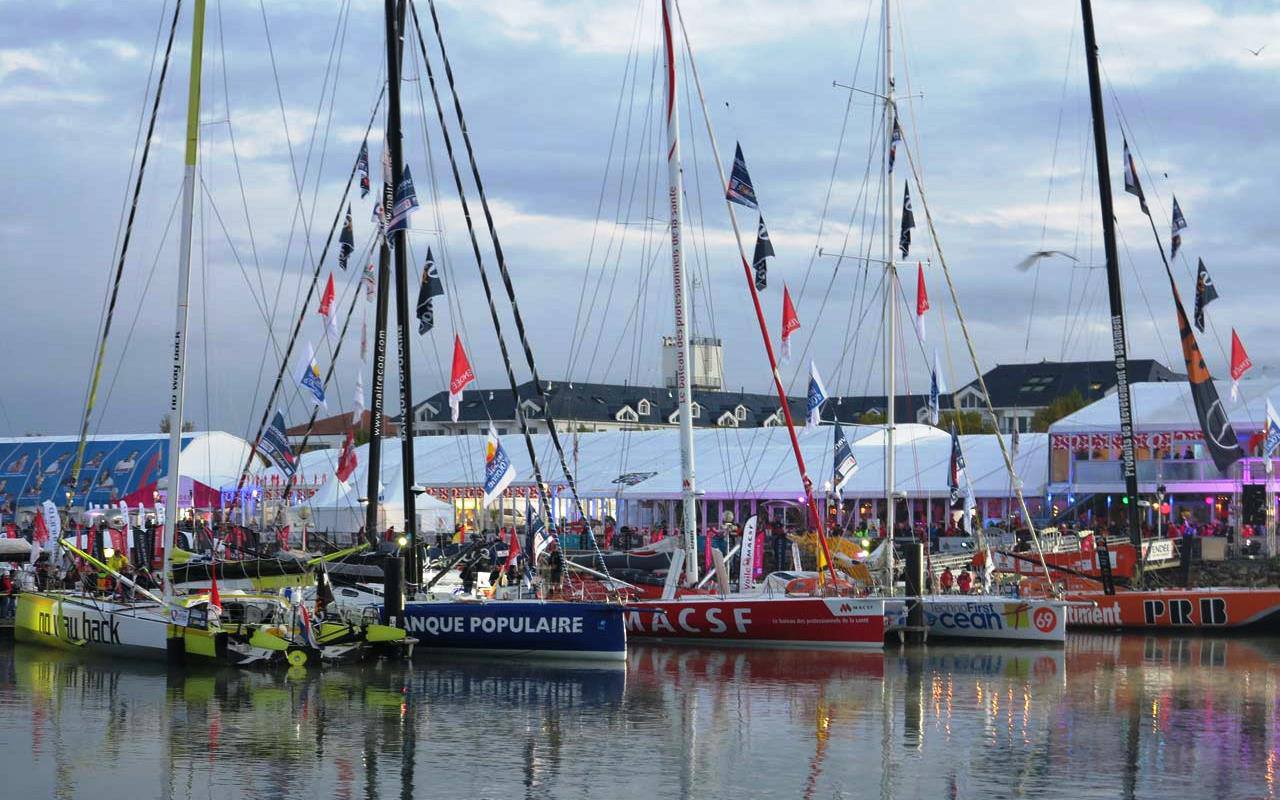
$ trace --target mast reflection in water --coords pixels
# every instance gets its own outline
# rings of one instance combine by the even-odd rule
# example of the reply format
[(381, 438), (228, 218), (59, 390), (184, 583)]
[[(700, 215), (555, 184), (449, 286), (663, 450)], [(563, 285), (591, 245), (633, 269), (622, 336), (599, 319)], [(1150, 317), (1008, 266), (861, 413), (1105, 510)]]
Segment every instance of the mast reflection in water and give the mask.
[(1276, 644), (1236, 640), (1075, 635), (1064, 649), (933, 647), (876, 653), (710, 650), (635, 646), (626, 665), (611, 667), (450, 659), (278, 674), (231, 671), (184, 674), (146, 665), (84, 661), (42, 650), (0, 645), (0, 749), (6, 797), (272, 797), (398, 798), (452, 796), (663, 798), (828, 797), (1148, 797), (1152, 796), (1275, 797), (1278, 761)]

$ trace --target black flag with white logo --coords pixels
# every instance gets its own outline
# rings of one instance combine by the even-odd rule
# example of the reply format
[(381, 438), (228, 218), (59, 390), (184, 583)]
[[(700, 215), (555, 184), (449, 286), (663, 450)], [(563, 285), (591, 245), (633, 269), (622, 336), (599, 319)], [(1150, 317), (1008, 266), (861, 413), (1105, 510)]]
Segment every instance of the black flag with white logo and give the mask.
[(753, 266), (755, 274), (755, 286), (757, 290), (764, 290), (767, 285), (767, 258), (776, 256), (762, 215), (760, 215), (758, 223), (758, 230), (753, 259)]
[(1204, 264), (1202, 259), (1198, 259), (1198, 264), (1195, 294), (1194, 317), (1195, 326), (1202, 334), (1205, 329), (1204, 309), (1209, 303), (1218, 298), (1217, 292)]
[(911, 243), (911, 231), (915, 226), (914, 218), (909, 191), (909, 187), (904, 181), (904, 194), (899, 245), (902, 257), (907, 258)]
[(416, 307), (416, 315), (419, 320), (419, 334), (423, 335), (429, 332), (434, 325), (433, 297), (444, 296), (444, 289), (430, 248), (426, 257)]

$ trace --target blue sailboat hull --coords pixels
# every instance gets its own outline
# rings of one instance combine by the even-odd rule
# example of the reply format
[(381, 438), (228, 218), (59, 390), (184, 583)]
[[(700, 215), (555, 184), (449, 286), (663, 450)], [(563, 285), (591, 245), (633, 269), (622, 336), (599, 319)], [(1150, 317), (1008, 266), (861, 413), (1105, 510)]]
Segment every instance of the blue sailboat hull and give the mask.
[(623, 661), (626, 657), (626, 635), (623, 606), (600, 603), (532, 600), (466, 601), (407, 601), (403, 626), (418, 642), (416, 653), (434, 651), (475, 652), (541, 658), (612, 660)]

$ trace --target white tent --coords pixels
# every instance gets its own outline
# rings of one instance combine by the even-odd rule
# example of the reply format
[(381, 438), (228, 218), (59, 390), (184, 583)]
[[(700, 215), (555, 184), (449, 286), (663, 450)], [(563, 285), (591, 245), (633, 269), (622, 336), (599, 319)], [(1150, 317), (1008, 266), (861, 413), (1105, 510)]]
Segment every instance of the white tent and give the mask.
[[(1200, 429), (1188, 381), (1163, 383), (1135, 383), (1130, 386), (1135, 432), (1196, 431)], [(1258, 430), (1263, 426), (1267, 398), (1280, 409), (1280, 382), (1269, 380), (1247, 380), (1240, 382), (1240, 402), (1230, 401), (1230, 381), (1214, 381), (1224, 409), (1237, 433)], [(1050, 434), (1119, 432), (1118, 397), (1113, 393), (1065, 417), (1050, 426)]]
[[(357, 450), (359, 465), (345, 485), (334, 477), (323, 484), (316, 494), (302, 504), (309, 512), (308, 526), (319, 531), (353, 532), (362, 528), (366, 521), (366, 506), (359, 501), (366, 495), (368, 449), (366, 444)], [(405, 531), (403, 491), (398, 441), (387, 439), (383, 445), (383, 460), (380, 477), (383, 486), (382, 499), (379, 504), (378, 531), (393, 527), (398, 531)], [(452, 505), (425, 494), (417, 496), (415, 503), (419, 531), (423, 533), (451, 533), (454, 529), (454, 509)], [(298, 470), (306, 473), (335, 475), (339, 451), (334, 448), (304, 453), (299, 460)], [(420, 476), (417, 483), (425, 483)]]

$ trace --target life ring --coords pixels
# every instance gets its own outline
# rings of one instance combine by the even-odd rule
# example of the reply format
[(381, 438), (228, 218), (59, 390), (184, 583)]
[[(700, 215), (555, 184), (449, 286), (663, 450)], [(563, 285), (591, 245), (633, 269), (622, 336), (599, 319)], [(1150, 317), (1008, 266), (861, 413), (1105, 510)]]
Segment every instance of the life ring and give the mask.
[(308, 660), (308, 656), (305, 650), (301, 649), (293, 649), (288, 652), (286, 657), (288, 661), (292, 666), (299, 667), (304, 666)]
[[(785, 586), (785, 593), (789, 596), (812, 596), (819, 593), (819, 583), (816, 577), (805, 576), (792, 579)], [(835, 594), (846, 593), (854, 588), (850, 582), (838, 577), (833, 585), (830, 581), (825, 581), (820, 585), (824, 592)]]

